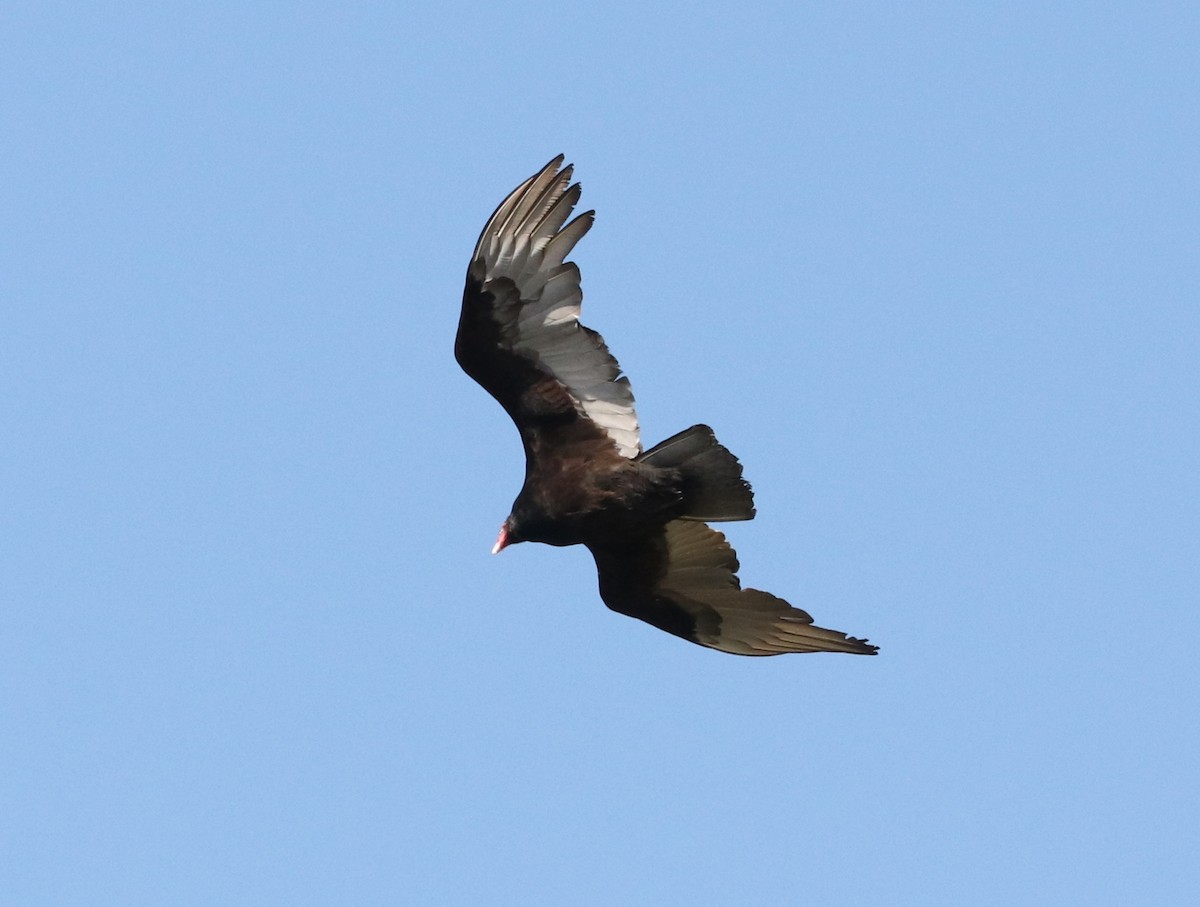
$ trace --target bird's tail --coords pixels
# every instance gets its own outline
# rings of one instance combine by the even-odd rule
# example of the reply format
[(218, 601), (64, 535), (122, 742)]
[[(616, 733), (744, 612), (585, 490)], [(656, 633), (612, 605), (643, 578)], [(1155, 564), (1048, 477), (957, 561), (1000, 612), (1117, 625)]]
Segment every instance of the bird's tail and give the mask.
[(755, 516), (752, 489), (743, 477), (741, 464), (733, 454), (718, 442), (711, 428), (705, 425), (695, 425), (665, 440), (639, 456), (639, 461), (658, 467), (679, 469), (683, 479), (684, 511), (680, 518), (708, 522), (748, 520)]

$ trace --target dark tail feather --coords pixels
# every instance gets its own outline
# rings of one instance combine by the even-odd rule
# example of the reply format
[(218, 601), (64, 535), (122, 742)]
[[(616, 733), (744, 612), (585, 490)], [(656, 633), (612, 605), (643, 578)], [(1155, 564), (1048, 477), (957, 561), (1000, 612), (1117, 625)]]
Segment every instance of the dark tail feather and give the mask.
[(744, 520), (752, 519), (755, 514), (751, 487), (742, 477), (742, 468), (736, 457), (717, 441), (711, 427), (696, 424), (640, 454), (639, 461), (658, 467), (679, 469), (682, 474), (685, 510), (680, 518), (710, 522)]

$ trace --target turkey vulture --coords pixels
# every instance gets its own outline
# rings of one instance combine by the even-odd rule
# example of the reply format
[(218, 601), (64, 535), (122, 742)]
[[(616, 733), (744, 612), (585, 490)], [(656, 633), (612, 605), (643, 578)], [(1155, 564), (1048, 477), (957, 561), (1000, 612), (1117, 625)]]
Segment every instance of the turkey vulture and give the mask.
[(558, 546), (584, 544), (595, 557), (601, 598), (609, 608), (703, 646), (734, 654), (762, 656), (796, 652), (876, 653), (877, 646), (815, 625), (809, 614), (768, 593), (739, 586), (737, 557), (724, 536), (704, 523), (753, 519), (753, 496), (738, 461), (705, 425), (696, 425), (643, 452), (631, 387), (599, 334), (579, 323), (582, 294), (578, 266), (564, 260), (593, 223), (593, 210), (568, 220), (581, 192), (561, 154), (516, 188), (497, 208), (482, 230), (468, 268), (454, 355), (464, 371), (497, 400), (517, 425), (527, 458), (524, 484), (501, 528), (493, 553), (520, 541), (536, 541)]

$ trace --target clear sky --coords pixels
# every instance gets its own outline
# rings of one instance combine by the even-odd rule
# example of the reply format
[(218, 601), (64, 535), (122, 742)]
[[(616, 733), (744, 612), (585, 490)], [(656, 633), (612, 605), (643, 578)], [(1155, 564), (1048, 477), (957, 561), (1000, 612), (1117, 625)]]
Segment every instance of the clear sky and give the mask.
[[(13, 905), (725, 905), (1200, 904), (1200, 748), (1196, 643), (1200, 597), (1200, 8), (1194, 3), (276, 3), (39, 3), (6, 3), (0, 25), (0, 900)], [(603, 333), (631, 379), (649, 444), (702, 420), (741, 458), (757, 493), (758, 520), (728, 527), (747, 583), (785, 596), (827, 625), (879, 643), (881, 655), (738, 658), (695, 647), (604, 608), (587, 551), (528, 545), (487, 553), (523, 477), (520, 442), (502, 410), (457, 369), (451, 351), (465, 266), (480, 227), (504, 194), (561, 150), (574, 163), (598, 222), (573, 255), (583, 270), (585, 323)]]

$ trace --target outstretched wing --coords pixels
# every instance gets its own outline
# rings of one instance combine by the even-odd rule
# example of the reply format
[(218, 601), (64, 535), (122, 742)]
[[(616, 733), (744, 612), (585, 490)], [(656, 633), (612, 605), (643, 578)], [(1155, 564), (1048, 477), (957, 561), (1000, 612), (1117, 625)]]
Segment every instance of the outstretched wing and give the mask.
[(639, 428), (630, 386), (599, 334), (578, 323), (582, 297), (578, 266), (563, 260), (591, 226), (595, 212), (589, 211), (566, 223), (580, 195), (580, 184), (571, 185), (572, 166), (563, 167), (561, 154), (518, 187), (498, 207), (482, 231), (469, 265), (455, 349), (460, 366), (504, 407), (521, 432), (527, 454), (570, 441), (610, 442), (622, 456), (632, 458), (641, 452)]
[(599, 574), (601, 596), (610, 609), (636, 618), (695, 643), (729, 653), (760, 656), (808, 652), (877, 653), (877, 647), (843, 633), (814, 626), (811, 615), (764, 591), (742, 588), (736, 574), (739, 565), (735, 553), (722, 534), (699, 522), (678, 520), (667, 523), (657, 536), (615, 543), (610, 547), (592, 547)]

